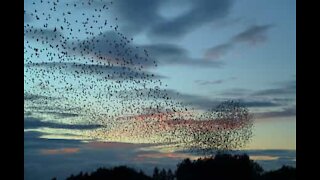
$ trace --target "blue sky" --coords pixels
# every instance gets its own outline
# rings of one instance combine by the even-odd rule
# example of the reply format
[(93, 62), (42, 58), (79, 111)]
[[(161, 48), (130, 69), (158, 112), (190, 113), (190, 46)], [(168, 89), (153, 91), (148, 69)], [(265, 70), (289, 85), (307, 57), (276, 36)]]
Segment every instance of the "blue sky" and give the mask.
[[(81, 169), (100, 167), (105, 160), (93, 154), (97, 153), (107, 159), (113, 154), (112, 164), (119, 162), (128, 163), (133, 159), (137, 160), (142, 167), (146, 167), (148, 163), (172, 167), (180, 159), (189, 156), (176, 149), (158, 145), (162, 142), (158, 134), (147, 138), (143, 137), (135, 130), (136, 137), (131, 138), (122, 133), (123, 125), (136, 127), (126, 123), (122, 124), (116, 120), (129, 114), (140, 115), (136, 109), (143, 113), (147, 105), (155, 103), (164, 103), (161, 99), (146, 99), (144, 95), (137, 98), (131, 97), (135, 88), (144, 93), (143, 87), (159, 89), (169, 95), (175, 105), (181, 103), (186, 107), (201, 112), (213, 107), (225, 100), (238, 100), (248, 107), (255, 118), (252, 138), (243, 149), (256, 152), (259, 160), (268, 167), (277, 167), (278, 161), (295, 164), (296, 134), (296, 10), (295, 1), (289, 0), (243, 0), (163, 0), (116, 0), (112, 3), (102, 0), (86, 1), (82, 0), (60, 1), (56, 7), (57, 11), (50, 10), (53, 2), (25, 1), (25, 73), (25, 174), (25, 179), (38, 179), (44, 172), (40, 168), (49, 162), (48, 174), (52, 175), (60, 171), (55, 164), (64, 162), (66, 156), (71, 156), (66, 167), (74, 167), (75, 173)], [(147, 57), (149, 61), (138, 60), (125, 71), (116, 64), (116, 58), (134, 59), (134, 55), (110, 55), (118, 50), (104, 41), (107, 39), (111, 42), (124, 42), (123, 35), (131, 41), (125, 46), (132, 49), (133, 53), (143, 57)], [(88, 63), (99, 73), (113, 75), (105, 78), (95, 75), (87, 68), (85, 73), (75, 75), (78, 67), (72, 63)], [(91, 40), (96, 42), (92, 48), (87, 48), (88, 54), (84, 55), (79, 49)], [(111, 147), (119, 147), (122, 151), (115, 152), (102, 142), (115, 144)], [(278, 155), (279, 151), (290, 153), (290, 158), (283, 161), (284, 154)], [(109, 60), (100, 61), (96, 54)], [(40, 49), (38, 58), (35, 53), (34, 48)], [(87, 161), (87, 166), (75, 165)], [(66, 28), (65, 24), (63, 17), (70, 23)], [(99, 147), (90, 145), (95, 143), (102, 143)], [(39, 43), (47, 37), (48, 43)], [(80, 24), (90, 17), (86, 25)], [(127, 111), (134, 106), (134, 113)], [(85, 34), (86, 28), (93, 34)], [(68, 56), (63, 56), (64, 47)], [(127, 79), (133, 75), (135, 80)], [(268, 150), (277, 150), (270, 154)], [(143, 79), (147, 74), (149, 79)], [(63, 42), (64, 46), (57, 46)], [(104, 25), (107, 19), (108, 25)]]

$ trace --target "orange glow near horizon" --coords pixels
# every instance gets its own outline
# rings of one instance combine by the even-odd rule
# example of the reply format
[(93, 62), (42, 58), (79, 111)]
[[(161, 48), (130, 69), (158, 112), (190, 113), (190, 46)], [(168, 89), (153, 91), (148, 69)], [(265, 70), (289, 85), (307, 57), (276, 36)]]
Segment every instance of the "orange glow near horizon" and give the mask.
[(81, 150), (78, 148), (62, 148), (60, 149), (41, 149), (40, 152), (41, 154), (46, 155), (50, 155), (65, 154), (72, 154), (77, 153)]

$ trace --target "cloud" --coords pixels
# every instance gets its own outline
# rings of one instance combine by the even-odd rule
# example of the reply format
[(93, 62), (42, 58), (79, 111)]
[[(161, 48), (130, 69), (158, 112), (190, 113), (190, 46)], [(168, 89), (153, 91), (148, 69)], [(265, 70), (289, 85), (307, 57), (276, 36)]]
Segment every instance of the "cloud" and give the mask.
[[(123, 98), (130, 99), (134, 99), (137, 95), (141, 95), (142, 97), (149, 98), (160, 99), (164, 99), (164, 97), (168, 97), (170, 99), (175, 101), (180, 102), (184, 105), (194, 107), (196, 108), (205, 110), (210, 109), (214, 107), (224, 101), (229, 100), (231, 99), (229, 98), (212, 99), (202, 96), (190, 94), (180, 93), (172, 89), (138, 89), (134, 90), (131, 90), (120, 92), (119, 98), (123, 93)], [(250, 98), (251, 99), (239, 98), (236, 100), (238, 100), (244, 105), (248, 107), (275, 107), (280, 106), (280, 104), (267, 100), (258, 100)]]
[(225, 43), (227, 44), (223, 44), (207, 49), (205, 53), (205, 57), (209, 59), (214, 60), (219, 59), (224, 56), (233, 48), (233, 44), (231, 43)]
[(296, 81), (295, 80), (286, 82), (279, 83), (275, 83), (278, 87), (259, 90), (252, 90), (240, 88), (227, 89), (220, 93), (218, 94), (224, 97), (242, 98), (251, 99), (268, 99), (272, 102), (280, 103), (280, 104), (284, 105), (289, 103), (293, 101), (295, 101), (296, 89)]
[[(162, 65), (183, 65), (209, 67), (219, 67), (224, 64), (220, 62), (211, 62), (202, 58), (192, 58), (188, 55), (186, 50), (180, 47), (170, 44), (141, 45), (148, 50), (153, 51), (154, 56), (151, 60), (143, 55), (144, 53), (142, 48), (140, 49), (121, 33), (114, 31), (109, 31), (101, 32), (100, 34), (88, 39), (75, 41), (63, 36), (60, 29), (50, 29), (32, 28), (27, 24), (25, 31), (25, 36), (28, 42), (31, 39), (35, 40), (37, 39), (51, 48), (60, 51), (63, 56), (87, 58), (89, 60), (94, 59), (100, 62), (116, 65), (144, 67), (144, 68), (151, 67), (158, 63)], [(122, 29), (135, 33), (147, 31), (150, 36), (155, 37), (169, 37), (170, 39), (183, 36), (189, 32), (196, 29), (202, 25), (209, 22), (216, 21), (228, 15), (230, 9), (234, 1), (232, 0), (201, 0), (201, 2), (192, 0), (185, 1), (175, 0), (173, 5), (180, 8), (181, 3), (190, 4), (190, 10), (172, 19), (167, 19), (160, 14), (159, 9), (166, 9), (166, 6), (171, 6), (173, 1), (161, 1), (137, 0), (133, 2), (129, 0), (119, 0), (112, 5), (113, 13), (120, 21), (114, 23), (123, 23)], [(96, 8), (105, 4), (111, 5), (106, 2), (93, 1), (86, 8)]]
[(190, 1), (192, 6), (188, 12), (181, 15), (175, 18), (169, 20), (165, 20), (152, 26), (149, 32), (150, 36), (155, 36), (161, 38), (173, 38), (182, 37), (189, 32), (198, 28), (202, 25), (206, 23), (211, 22), (224, 17), (228, 14), (233, 2), (232, 0), (226, 0), (222, 1), (218, 0), (201, 0), (199, 1)]
[[(69, 113), (70, 111), (75, 112), (79, 112), (84, 110), (78, 107), (64, 107), (52, 105), (50, 106), (44, 106), (40, 103), (36, 102), (31, 102), (35, 104), (33, 104), (29, 106), (25, 107), (25, 115), (25, 116), (29, 116), (33, 114), (34, 113), (45, 113), (54, 114), (57, 116), (63, 117), (63, 115), (65, 115), (69, 117), (71, 116), (75, 116), (75, 114), (82, 115), (78, 113), (72, 114), (74, 113), (66, 114), (62, 114), (65, 113)], [(26, 111), (26, 110), (30, 110), (33, 112), (27, 111)]]
[(257, 96), (274, 96), (285, 95), (294, 94), (296, 93), (295, 89), (290, 89), (280, 88), (276, 88), (274, 89), (269, 89), (258, 91), (252, 94), (252, 95)]
[(234, 77), (227, 79), (212, 80), (211, 81), (205, 80), (199, 80), (193, 81), (197, 84), (202, 85), (210, 85), (221, 84), (227, 81), (237, 79)]
[(259, 113), (255, 113), (255, 117), (258, 119), (263, 119), (274, 118), (289, 117), (296, 116), (296, 107), (293, 107), (289, 108), (283, 108), (282, 110), (276, 111), (272, 111)]
[(249, 27), (244, 31), (235, 36), (231, 39), (231, 42), (237, 43), (244, 42), (242, 43), (254, 44), (252, 45), (263, 42), (267, 39), (266, 32), (274, 25), (267, 24), (269, 25), (254, 25)]
[[(147, 68), (152, 67), (159, 65), (193, 65), (200, 66), (219, 67), (223, 64), (220, 62), (211, 62), (204, 59), (196, 59), (190, 57), (187, 50), (177, 45), (167, 43), (155, 44), (151, 44), (139, 45), (139, 49), (135, 44), (127, 44), (121, 47), (113, 43), (113, 41), (120, 42), (121, 40), (120, 36), (114, 32), (106, 32), (102, 35), (99, 35), (88, 40), (80, 42), (75, 45), (77, 50), (78, 50), (77, 54), (82, 56), (86, 51), (93, 55), (97, 55), (96, 59), (104, 59), (103, 61), (117, 65), (120, 64), (127, 66), (142, 66)], [(90, 42), (99, 40), (99, 42), (94, 44), (94, 48), (90, 49), (86, 49), (83, 53), (78, 51), (87, 45), (91, 45), (93, 47)], [(116, 56), (115, 52), (119, 52)]]
[[(127, 99), (134, 99), (137, 95), (141, 95), (143, 97), (147, 99), (163, 99), (163, 97), (167, 97), (175, 102), (181, 102), (184, 106), (189, 108), (192, 107), (197, 109), (206, 110), (211, 109), (221, 103), (227, 100), (233, 99), (237, 100), (245, 106), (249, 108), (253, 108), (282, 107), (295, 99), (288, 98), (271, 98), (274, 96), (267, 98), (263, 98), (253, 95), (257, 93), (251, 90), (243, 89), (231, 89), (221, 94), (227, 97), (216, 99), (212, 99), (205, 97), (197, 95), (181, 93), (171, 89), (163, 89), (165, 90), (157, 89), (137, 89), (135, 90), (131, 90), (119, 92), (119, 97)], [(258, 118), (275, 117), (282, 117), (291, 116), (295, 115), (295, 110), (289, 108), (282, 111), (273, 111), (267, 112), (260, 114), (255, 114)], [(154, 113), (158, 112), (158, 113), (163, 111), (158, 109)]]
[[(184, 104), (188, 104), (192, 105), (201, 109), (209, 109), (215, 106), (228, 99), (220, 99), (212, 100), (205, 97), (194, 95), (182, 94), (178, 99), (182, 101)], [(242, 99), (238, 99), (244, 106), (251, 107), (275, 107), (280, 105), (278, 104), (270, 101), (264, 100), (258, 100)]]
[(49, 29), (33, 29), (25, 28), (25, 37), (29, 40), (34, 40), (38, 39), (44, 45), (48, 48), (43, 48), (42, 50), (50, 48), (54, 49), (59, 51), (62, 58), (64, 56), (73, 58), (80, 57), (83, 59), (92, 60), (92, 59), (105, 65), (124, 66), (130, 67), (141, 66), (154, 66), (155, 62), (151, 61), (144, 55), (143, 50), (131, 44), (129, 40), (122, 34), (115, 31), (106, 31), (104, 32), (83, 40), (72, 40), (68, 37), (63, 35), (59, 30)]
[(64, 118), (75, 117), (80, 116), (80, 114), (74, 113), (61, 112), (55, 111), (36, 111), (36, 113), (46, 114), (48, 115), (52, 115), (56, 118)]
[(119, 145), (121, 143), (112, 143), (114, 147), (118, 145), (120, 148), (103, 148), (92, 146), (88, 149), (87, 143), (76, 140), (50, 139), (39, 138), (43, 133), (29, 131), (25, 131), (24, 148), (24, 161), (25, 179), (30, 180), (50, 179), (55, 176), (59, 179), (64, 179), (71, 174), (79, 173), (81, 171), (92, 171), (100, 167), (110, 167), (118, 165), (127, 165), (133, 167), (141, 168), (145, 167), (145, 164), (141, 166), (140, 164), (135, 162), (132, 160), (136, 155), (140, 147), (134, 144), (131, 146), (121, 147), (124, 145)]
[[(74, 42), (74, 45), (70, 45), (69, 49), (76, 47), (75, 53), (82, 56), (87, 53), (96, 56), (96, 60), (99, 60), (106, 63), (107, 62), (116, 65), (122, 64), (121, 65), (130, 67), (141, 66), (148, 68), (149, 67), (154, 67), (158, 65), (186, 65), (209, 66), (216, 66), (218, 67), (223, 64), (220, 62), (213, 62), (207, 61), (203, 59), (197, 59), (189, 57), (188, 51), (185, 49), (177, 45), (167, 43), (139, 45), (139, 48), (136, 49), (137, 45), (129, 43), (119, 43), (123, 40), (123, 37), (115, 32), (109, 31), (104, 33), (96, 36), (90, 39), (79, 42)], [(94, 45), (91, 43), (95, 41)], [(72, 50), (70, 53), (74, 53)]]
[(255, 96), (278, 96), (291, 95), (295, 95), (296, 93), (296, 80), (288, 82), (287, 83), (281, 84), (281, 86), (277, 88), (268, 89), (264, 90), (261, 90), (253, 93), (252, 95)]
[(107, 79), (119, 80), (136, 79), (158, 79), (165, 78), (164, 76), (156, 75), (152, 73), (145, 71), (140, 70), (142, 71), (136, 70), (128, 67), (112, 66), (104, 65), (90, 64), (74, 63), (68, 62), (70, 63), (58, 62), (42, 62), (40, 63), (29, 63), (24, 65), (25, 67), (42, 68), (49, 68), (57, 70), (61, 69), (65, 69), (70, 72), (73, 72), (73, 74), (77, 74), (80, 73), (85, 74), (96, 75), (104, 77)]
[(136, 161), (147, 161), (151, 159), (160, 159), (167, 158), (171, 159), (182, 160), (187, 158), (196, 159), (198, 158), (198, 156), (194, 156), (194, 157), (187, 154), (181, 153), (174, 153), (176, 152), (169, 153), (171, 152), (166, 153), (154, 151), (144, 151), (146, 152), (141, 152), (133, 159)]
[(63, 39), (63, 34), (58, 30), (53, 29), (35, 28), (31, 28), (29, 24), (28, 23), (24, 29), (25, 36), (24, 34), (25, 39), (30, 40), (34, 39), (35, 40), (37, 39), (42, 40), (48, 44), (48, 42), (51, 46), (49, 47), (56, 47), (59, 43), (60, 45), (59, 40), (61, 40), (62, 37)]
[(177, 45), (171, 44), (153, 44), (151, 45), (142, 45), (141, 47), (145, 49), (150, 53), (151, 57), (156, 60), (159, 65), (180, 65), (208, 67), (220, 67), (224, 64), (221, 62), (215, 62), (207, 61), (206, 59), (196, 58), (191, 58), (188, 53), (189, 53), (187, 50)]
[(296, 167), (296, 162), (294, 161), (296, 158), (296, 150), (283, 150), (271, 149), (269, 150), (246, 150), (241, 152), (247, 153), (250, 157), (252, 160), (251, 156), (252, 157), (256, 158), (256, 161), (263, 167), (265, 171), (268, 171), (278, 169), (282, 167), (284, 165)]
[[(192, 0), (184, 1), (178, 0), (170, 1), (166, 0), (162, 1), (136, 0), (137, 1), (125, 0), (120, 0), (115, 2), (111, 10), (114, 9), (113, 14), (121, 20), (119, 23), (121, 28), (128, 34), (137, 34), (145, 31), (150, 37), (157, 38), (179, 38), (207, 23), (214, 21), (227, 16), (234, 1), (232, 0), (226, 0), (222, 1), (218, 0)], [(180, 7), (182, 3), (187, 4), (191, 7), (189, 10), (173, 18), (168, 19), (160, 14), (160, 9), (166, 9), (168, 6), (173, 7)]]
[(60, 149), (41, 149), (40, 152), (41, 154), (46, 155), (54, 155), (65, 154), (69, 154), (78, 153), (80, 149), (78, 148), (62, 148)]
[(24, 120), (24, 129), (33, 129), (46, 127), (49, 128), (67, 129), (75, 129), (84, 130), (91, 129), (95, 129), (100, 127), (100, 125), (89, 125), (71, 124), (64, 124), (52, 122), (46, 121), (42, 121), (41, 119), (30, 117), (25, 117)]
[(31, 100), (29, 101), (44, 99), (48, 100), (52, 100), (57, 99), (52, 97), (47, 96), (34, 94), (30, 93), (24, 93), (24, 100), (28, 100), (26, 101)]
[[(152, 174), (153, 168), (156, 166), (160, 168), (170, 168), (174, 171), (178, 162), (187, 157), (195, 160), (196, 156), (190, 152), (185, 151), (159, 151), (150, 147), (149, 150), (142, 149), (147, 146), (143, 144), (138, 144), (111, 142), (104, 143), (92, 142), (87, 143), (76, 140), (46, 139), (39, 138), (43, 133), (29, 131), (24, 133), (24, 155), (24, 161), (25, 179), (40, 180), (40, 179), (56, 177), (59, 179), (64, 179), (71, 174), (76, 174), (82, 171), (90, 172), (100, 167), (110, 167), (120, 165), (126, 165), (138, 169), (143, 169), (147, 174)], [(296, 150), (246, 150), (244, 151), (236, 151), (232, 153), (246, 153), (253, 157), (267, 170), (278, 168), (285, 164), (295, 166)], [(271, 160), (267, 157), (278, 157), (277, 159)]]
[(114, 142), (100, 142), (94, 141), (83, 144), (83, 147), (91, 149), (129, 149), (141, 148), (146, 147), (153, 146), (156, 144), (146, 144), (132, 143)]
[[(129, 68), (136, 71), (140, 69), (144, 70), (150, 67), (155, 67), (158, 65), (187, 65), (207, 67), (220, 67), (224, 64), (221, 62), (212, 62), (205, 59), (193, 58), (190, 57), (187, 50), (177, 45), (167, 43), (157, 44), (147, 44), (138, 46), (129, 42), (122, 34), (114, 31), (107, 31), (101, 34), (99, 34), (89, 39), (78, 41), (65, 40), (65, 43), (62, 47), (60, 41), (65, 38), (59, 31), (40, 29), (30, 30), (32, 29), (26, 29), (26, 39), (39, 39), (50, 48), (56, 49), (68, 57), (81, 57), (90, 60), (94, 59), (97, 62), (110, 67), (116, 68), (122, 66)], [(34, 49), (30, 50), (34, 52)]]
[(271, 101), (265, 100), (241, 100), (244, 102), (242, 102), (245, 106), (250, 107), (276, 107), (281, 105), (279, 104)]
[(245, 89), (237, 88), (225, 90), (219, 94), (225, 97), (241, 99), (252, 100), (252, 102), (247, 102), (246, 105), (254, 107), (268, 107), (267, 105), (271, 105), (269, 107), (278, 107), (277, 110), (264, 110), (264, 112), (259, 111), (254, 114), (256, 119), (267, 119), (272, 118), (291, 117), (296, 116), (295, 96), (296, 94), (296, 81), (290, 81), (284, 83), (278, 84), (277, 83), (278, 87), (274, 88), (259, 90), (254, 90), (256, 91)]
[(219, 95), (233, 97), (241, 97), (247, 95), (252, 91), (247, 89), (241, 88), (231, 88), (233, 89), (229, 89), (222, 91), (224, 92), (219, 93)]
[(30, 150), (34, 150), (38, 151), (40, 149), (45, 149), (64, 148), (78, 148), (81, 143), (82, 142), (78, 140), (64, 139), (49, 139), (39, 138), (41, 137), (48, 134), (48, 133), (41, 132), (30, 130), (25, 130), (24, 133), (24, 147), (26, 155), (29, 151)]
[(259, 155), (257, 156), (250, 156), (250, 159), (255, 160), (253, 161), (262, 160), (266, 161), (273, 160), (277, 160), (280, 158), (276, 156), (269, 156), (263, 155)]
[(205, 81), (197, 80), (194, 82), (200, 85), (208, 85), (221, 84), (225, 81), (221, 80), (217, 80), (211, 81)]
[(270, 28), (274, 26), (275, 25), (268, 24), (266, 25), (257, 25), (249, 26), (248, 28), (234, 36), (228, 41), (219, 45), (213, 47), (206, 50), (204, 57), (205, 57), (212, 60), (222, 59), (221, 58), (229, 53), (236, 45), (240, 45), (244, 43), (251, 45), (256, 45), (256, 44), (265, 42), (267, 39), (267, 32)]
[(114, 9), (114, 14), (124, 23), (119, 25), (123, 28), (121, 29), (127, 30), (126, 33), (138, 33), (144, 30), (153, 26), (160, 21), (161, 21), (162, 18), (158, 15), (157, 10), (161, 4), (163, 2), (161, 1), (139, 0), (132, 1), (130, 0), (120, 0), (113, 4), (115, 5), (111, 8)]

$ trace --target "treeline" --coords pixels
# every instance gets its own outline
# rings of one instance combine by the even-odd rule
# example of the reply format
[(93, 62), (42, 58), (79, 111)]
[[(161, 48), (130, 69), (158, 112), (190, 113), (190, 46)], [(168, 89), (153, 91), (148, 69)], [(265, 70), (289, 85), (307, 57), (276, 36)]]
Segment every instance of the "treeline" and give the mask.
[[(79, 174), (70, 176), (65, 180), (122, 180), (120, 179), (129, 180), (204, 180), (208, 179), (213, 180), (237, 180), (241, 179), (250, 180), (296, 180), (296, 168), (284, 166), (277, 170), (267, 172), (257, 163), (250, 159), (248, 155), (242, 155), (218, 154), (213, 158), (202, 158), (192, 161), (190, 159), (186, 159), (179, 163), (175, 172), (170, 169), (166, 170), (164, 169), (160, 170), (156, 167), (153, 172), (153, 176), (148, 176), (142, 171), (136, 171), (135, 169), (124, 166), (120, 166), (112, 168), (100, 168), (90, 174), (81, 172)], [(56, 178), (52, 179), (56, 180)]]

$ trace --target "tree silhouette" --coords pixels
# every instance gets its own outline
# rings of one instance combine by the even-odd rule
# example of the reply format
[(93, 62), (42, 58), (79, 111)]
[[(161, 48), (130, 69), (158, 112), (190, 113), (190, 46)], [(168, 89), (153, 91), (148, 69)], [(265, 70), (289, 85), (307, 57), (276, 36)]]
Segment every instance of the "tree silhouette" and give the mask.
[(213, 158), (209, 158), (199, 159), (192, 162), (188, 159), (184, 160), (182, 163), (178, 164), (178, 169), (177, 167), (176, 174), (177, 180), (205, 179), (221, 179), (225, 180), (238, 179), (245, 179), (250, 180), (257, 179), (263, 170), (258, 164), (249, 159), (249, 156), (245, 155), (234, 155), (234, 156), (227, 154), (218, 154)]
[(292, 167), (286, 166), (281, 166), (283, 167), (277, 170), (264, 173), (262, 177), (261, 176), (261, 180), (295, 180), (296, 178), (296, 169)]
[(175, 177), (170, 168), (167, 173), (167, 180), (174, 180), (174, 176)]
[(118, 180), (124, 179), (131, 180), (148, 180), (153, 179), (150, 177), (145, 175), (142, 171), (138, 172), (135, 170), (131, 168), (124, 166), (119, 166), (111, 169), (101, 168), (98, 169), (94, 172), (89, 175), (86, 173), (84, 174), (81, 172), (77, 175), (76, 176), (72, 175), (71, 176), (66, 179), (68, 180), (103, 180), (107, 179)]
[(161, 180), (166, 180), (167, 178), (166, 179), (167, 175), (166, 170), (164, 169), (162, 169), (159, 175), (160, 179)]
[(156, 167), (155, 166), (153, 173), (153, 179), (158, 180), (159, 178), (159, 169)]
[[(172, 173), (171, 169), (166, 170), (162, 169), (161, 171), (155, 166), (152, 177), (145, 175), (141, 169), (139, 172), (134, 169), (124, 166), (120, 166), (112, 168), (100, 168), (90, 174), (81, 172), (76, 175), (72, 175), (66, 179), (69, 180), (121, 180), (119, 179), (128, 180), (171, 180), (175, 179), (180, 180), (195, 180), (199, 179), (204, 180), (237, 180), (241, 179), (248, 180), (296, 180), (296, 168), (286, 166), (274, 171), (265, 172), (261, 166), (249, 158), (249, 156), (245, 154), (239, 155), (233, 155), (220, 153), (212, 157), (206, 158), (202, 158), (192, 161), (189, 159), (185, 159), (177, 165), (176, 173)], [(52, 179), (56, 180), (56, 178)]]

